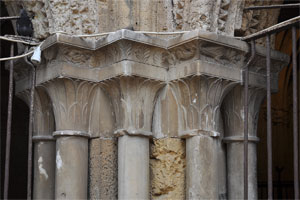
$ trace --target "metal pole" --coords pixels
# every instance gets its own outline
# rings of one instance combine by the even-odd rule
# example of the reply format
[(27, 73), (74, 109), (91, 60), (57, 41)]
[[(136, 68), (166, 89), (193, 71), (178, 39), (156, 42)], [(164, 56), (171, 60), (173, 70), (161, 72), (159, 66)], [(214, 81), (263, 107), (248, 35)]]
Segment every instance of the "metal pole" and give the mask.
[(294, 189), (295, 199), (299, 199), (299, 188), (298, 169), (298, 108), (297, 79), (297, 54), (296, 45), (297, 41), (296, 36), (296, 28), (294, 25), (292, 28), (292, 40), (293, 60), (293, 144), (294, 164)]
[[(6, 148), (5, 167), (4, 187), (4, 199), (6, 199), (8, 198), (9, 178), (10, 157), (11, 135), (11, 128), (12, 114), (12, 110), (13, 90), (13, 73), (14, 71), (13, 60), (10, 60), (9, 82), (9, 86), (8, 105), (7, 126), (6, 143)], [(14, 44), (11, 44), (10, 56), (13, 57), (14, 55)]]
[(30, 200), (32, 196), (32, 155), (32, 135), (33, 129), (34, 111), (34, 96), (35, 90), (36, 74), (36, 70), (34, 65), (25, 58), (25, 60), (32, 68), (32, 79), (31, 88), (30, 103), (30, 107), (29, 126), (29, 131), (28, 136), (29, 134), (28, 141), (28, 167), (27, 188), (27, 199)]
[(300, 8), (300, 3), (296, 3), (294, 4), (286, 4), (276, 5), (260, 6), (253, 6), (245, 8), (244, 10), (252, 10), (267, 9), (271, 9), (286, 8)]
[(273, 199), (273, 195), (272, 193), (273, 189), (272, 180), (272, 133), (271, 114), (271, 85), (270, 81), (271, 82), (270, 70), (271, 62), (270, 53), (271, 49), (270, 44), (270, 35), (269, 33), (266, 37), (267, 47), (267, 62), (266, 60), (267, 68), (267, 145), (268, 173), (268, 199)]
[(248, 199), (248, 101), (249, 73), (249, 66), (255, 56), (255, 41), (253, 40), (251, 40), (251, 56), (245, 67), (244, 74), (244, 199)]

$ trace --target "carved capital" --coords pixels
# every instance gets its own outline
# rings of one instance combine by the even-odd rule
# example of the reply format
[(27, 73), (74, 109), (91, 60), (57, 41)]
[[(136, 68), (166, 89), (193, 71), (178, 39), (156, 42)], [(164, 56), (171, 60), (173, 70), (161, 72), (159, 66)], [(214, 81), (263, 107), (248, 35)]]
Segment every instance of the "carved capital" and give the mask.
[[(238, 85), (227, 95), (224, 101), (222, 108), (224, 119), (225, 131), (226, 137), (230, 137), (243, 136), (244, 134), (244, 86)], [(249, 88), (248, 97), (248, 132), (249, 136), (256, 137), (257, 123), (258, 117), (261, 104), (266, 94), (265, 90), (258, 88)]]
[(156, 106), (154, 120), (154, 127), (155, 133), (158, 137), (162, 137), (169, 133), (184, 137), (190, 137), (196, 135), (203, 135), (217, 137), (222, 135), (220, 108), (223, 98), (236, 83), (227, 80), (205, 76), (194, 76), (196, 77), (191, 77), (172, 82), (160, 93)]
[(130, 135), (131, 134), (143, 134), (147, 136), (151, 134), (152, 116), (154, 108), (154, 104), (157, 92), (162, 85), (160, 82), (149, 79), (142, 78), (138, 77), (133, 77), (123, 76), (101, 82), (102, 87), (109, 95), (112, 102), (114, 108), (114, 112), (116, 119), (116, 130), (123, 130), (114, 132), (118, 134), (126, 133)]
[[(34, 105), (34, 119), (33, 132), (33, 136), (51, 136), (53, 131), (55, 130), (55, 124), (52, 105), (51, 101), (49, 97), (44, 88), (40, 87), (35, 88)], [(16, 95), (25, 101), (28, 106), (30, 106), (30, 90), (26, 90)]]
[(88, 132), (88, 128), (90, 117), (90, 106), (91, 98), (90, 98), (93, 93), (96, 84), (86, 81), (73, 79), (63, 78), (60, 78), (49, 81), (42, 85), (47, 91), (51, 99), (53, 106), (54, 113), (57, 131), (70, 130)]

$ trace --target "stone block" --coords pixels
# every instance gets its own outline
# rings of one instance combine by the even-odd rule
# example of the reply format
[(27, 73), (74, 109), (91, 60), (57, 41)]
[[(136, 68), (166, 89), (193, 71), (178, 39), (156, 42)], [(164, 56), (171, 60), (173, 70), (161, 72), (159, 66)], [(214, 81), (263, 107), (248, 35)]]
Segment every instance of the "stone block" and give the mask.
[(164, 138), (155, 140), (151, 147), (151, 151), (150, 168), (151, 190), (151, 199), (185, 199), (185, 143), (182, 139), (174, 138)]
[(89, 199), (117, 199), (117, 172), (118, 174), (117, 165), (117, 139), (102, 139), (98, 138), (90, 140), (89, 159)]

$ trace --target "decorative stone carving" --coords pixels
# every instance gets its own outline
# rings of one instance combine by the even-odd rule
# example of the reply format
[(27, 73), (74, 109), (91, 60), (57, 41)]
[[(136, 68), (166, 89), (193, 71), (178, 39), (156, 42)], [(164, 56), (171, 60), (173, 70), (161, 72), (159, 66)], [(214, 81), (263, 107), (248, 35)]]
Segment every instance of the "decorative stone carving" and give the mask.
[(90, 118), (89, 112), (90, 110), (89, 104), (90, 96), (92, 95), (93, 89), (96, 85), (87, 81), (83, 81), (74, 79), (63, 78), (61, 79), (57, 79), (50, 81), (43, 85), (47, 90), (52, 101), (55, 118), (56, 126), (56, 131), (63, 130), (73, 130), (87, 132)]
[[(45, 87), (52, 101), (57, 130), (54, 134), (57, 138), (56, 163), (56, 198), (87, 198), (87, 190), (93, 198), (101, 197), (115, 198), (116, 190), (115, 179), (106, 182), (102, 172), (106, 166), (104, 160), (106, 156), (94, 156), (86, 160), (78, 160), (79, 157), (88, 158), (88, 150), (91, 156), (97, 154), (99, 145), (108, 145), (118, 136), (118, 149), (115, 144), (107, 157), (116, 158), (116, 149), (118, 153), (118, 168), (115, 161), (109, 165), (111, 169), (118, 169), (118, 198), (134, 198), (145, 199), (149, 198), (150, 181), (149, 176), (149, 137), (160, 138), (186, 138), (186, 184), (185, 199), (202, 198), (227, 198), (227, 185), (225, 145), (221, 143), (223, 136), (223, 124), (220, 108), (223, 98), (234, 86), (242, 81), (242, 71), (249, 49), (245, 43), (228, 37), (201, 31), (193, 31), (167, 39), (159, 36), (153, 37), (148, 35), (127, 30), (121, 30), (103, 37), (95, 41), (59, 34), (52, 36), (43, 43), (43, 63), (37, 67), (37, 84)], [(251, 87), (256, 86), (261, 87), (265, 85), (264, 65), (265, 57), (264, 49), (257, 47), (257, 62), (250, 66), (249, 83)], [(287, 57), (273, 50), (271, 54), (272, 64), (272, 90), (276, 90), (277, 73), (287, 61)], [(17, 82), (17, 92), (22, 91), (30, 86), (28, 77), (24, 74)], [(172, 196), (177, 188), (166, 193), (164, 188), (166, 184), (161, 184), (155, 193), (164, 193)], [(90, 169), (89, 189), (87, 189), (87, 169)], [(88, 148), (88, 137), (94, 138), (89, 142), (96, 148)], [(151, 170), (156, 173), (158, 164), (153, 164)], [(183, 190), (178, 188), (181, 196)]]
[(116, 119), (116, 129), (115, 133), (121, 135), (125, 134), (136, 135), (140, 135), (151, 136), (152, 112), (153, 114), (156, 93), (162, 85), (158, 82), (148, 79), (137, 77), (125, 77), (121, 77), (108, 80), (101, 83), (102, 87), (109, 93), (114, 108)]
[[(230, 36), (241, 35), (245, 36), (263, 29), (275, 24), (277, 21), (279, 10), (273, 9), (266, 11), (257, 10), (251, 11), (244, 11), (243, 8), (253, 5), (268, 5), (273, 3), (270, 1), (265, 1), (249, 0), (245, 1), (233, 0), (218, 0), (214, 1), (206, 0), (167, 0), (163, 1), (151, 0), (144, 0), (140, 1), (134, 0), (124, 0), (100, 1), (90, 0), (84, 3), (77, 0), (72, 2), (55, 0), (48, 1), (44, 0), (38, 0), (36, 1), (24, 1), (23, 6), (35, 16), (33, 20), (34, 32), (36, 38), (43, 39), (55, 32), (62, 31), (71, 34), (92, 34), (102, 32), (109, 32), (131, 27), (135, 30), (148, 31), (159, 31), (192, 30), (200, 29)], [(9, 8), (10, 15), (15, 15), (19, 13), (19, 9), (22, 4), (18, 1), (7, 1), (6, 2)], [(282, 3), (282, 1), (276, 1), (276, 5)]]
[[(244, 181), (243, 176), (244, 172), (243, 168), (244, 164), (243, 160), (244, 144), (243, 145), (244, 137), (244, 122), (245, 118), (244, 113), (244, 88), (241, 86), (237, 86), (231, 91), (225, 99), (222, 107), (225, 125), (225, 137), (223, 140), (227, 145), (227, 171), (228, 193), (228, 199), (238, 199), (244, 197), (244, 187), (243, 185)], [(266, 94), (265, 90), (258, 88), (249, 88), (248, 109), (248, 138), (249, 142), (248, 147), (248, 199), (257, 199), (257, 177), (256, 170), (257, 172), (256, 149), (256, 142), (258, 142), (258, 138), (256, 136), (257, 126), (260, 106)]]

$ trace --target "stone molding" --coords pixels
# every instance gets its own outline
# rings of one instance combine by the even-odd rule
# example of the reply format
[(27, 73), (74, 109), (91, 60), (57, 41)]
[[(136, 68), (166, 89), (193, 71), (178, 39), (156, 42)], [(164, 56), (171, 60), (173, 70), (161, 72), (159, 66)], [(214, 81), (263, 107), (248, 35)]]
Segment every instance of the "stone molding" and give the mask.
[(33, 142), (48, 141), (55, 141), (55, 138), (51, 136), (33, 136), (32, 138)]
[[(223, 138), (222, 141), (225, 143), (239, 142), (243, 142), (244, 140), (244, 136), (242, 135), (238, 135), (240, 136), (232, 136)], [(259, 142), (259, 138), (255, 136), (248, 136), (248, 141), (251, 142), (257, 143)]]
[(68, 136), (77, 136), (89, 138), (90, 136), (89, 134), (83, 131), (67, 130), (63, 130), (61, 131), (57, 131), (53, 132), (53, 137)]
[[(44, 82), (48, 81), (57, 77), (64, 77), (81, 79), (94, 82), (98, 82), (119, 76), (138, 76), (166, 82), (194, 75), (206, 75), (224, 78), (237, 82), (242, 82), (242, 70), (244, 63), (248, 58), (249, 49), (246, 43), (232, 38), (203, 31), (197, 30), (188, 32), (170, 39), (165, 39), (158, 36), (156, 37), (128, 30), (120, 30), (102, 37), (94, 41), (70, 36), (58, 33), (47, 38), (40, 48), (43, 50), (43, 61), (37, 70), (37, 84), (39, 85)], [(265, 49), (261, 47), (257, 46), (257, 54), (255, 63), (250, 66), (250, 85), (258, 87), (264, 87), (265, 83), (265, 78), (264, 74), (265, 66)], [(276, 51), (271, 51), (272, 65), (272, 89), (277, 90), (277, 77), (280, 70), (288, 61), (289, 57)], [(17, 91), (19, 92), (29, 88), (29, 84), (28, 73), (23, 69), (19, 71), (17, 66), (18, 79), (17, 84)]]

